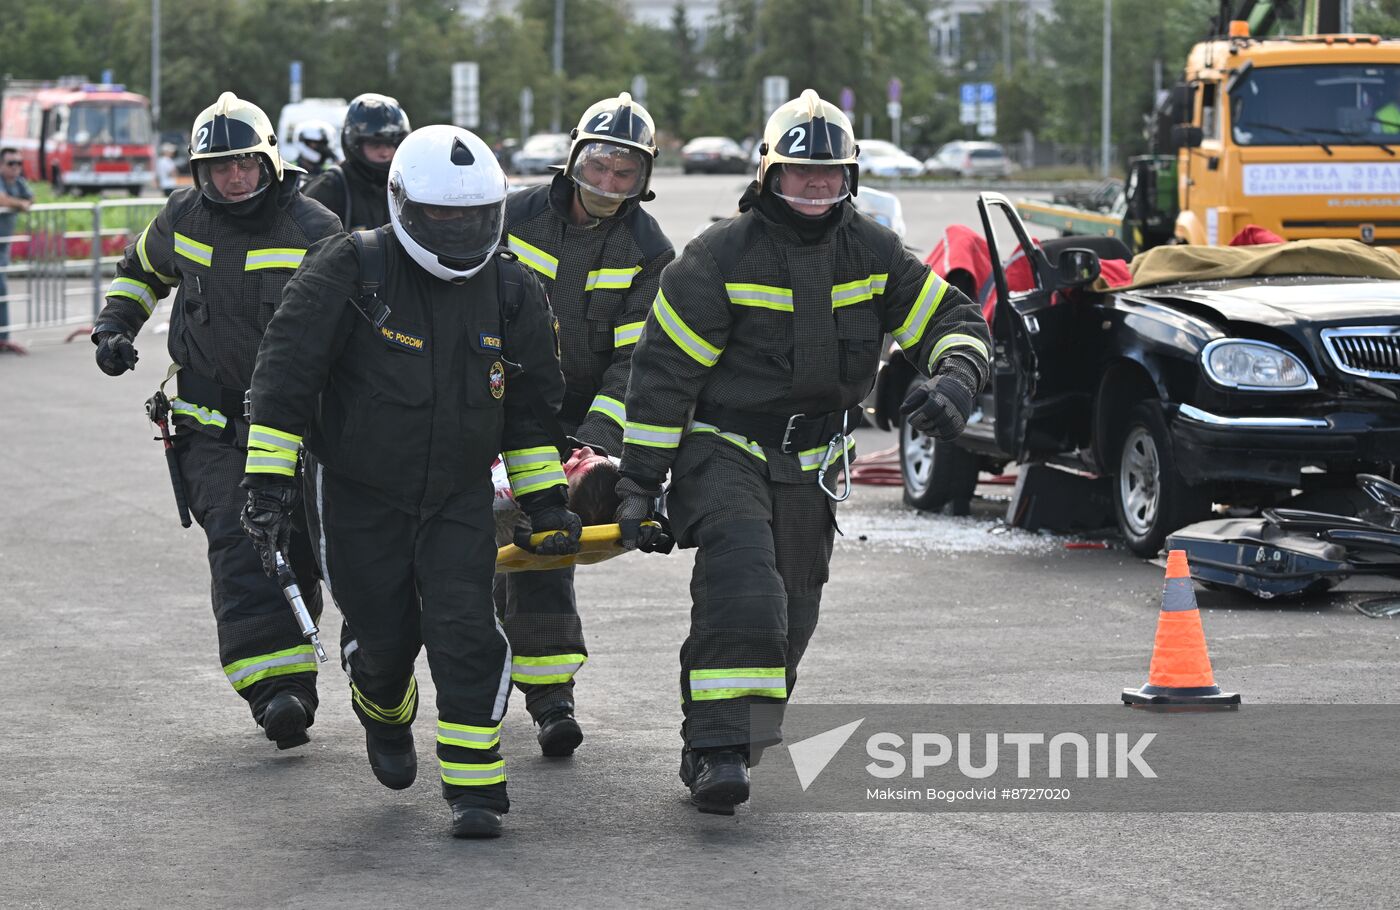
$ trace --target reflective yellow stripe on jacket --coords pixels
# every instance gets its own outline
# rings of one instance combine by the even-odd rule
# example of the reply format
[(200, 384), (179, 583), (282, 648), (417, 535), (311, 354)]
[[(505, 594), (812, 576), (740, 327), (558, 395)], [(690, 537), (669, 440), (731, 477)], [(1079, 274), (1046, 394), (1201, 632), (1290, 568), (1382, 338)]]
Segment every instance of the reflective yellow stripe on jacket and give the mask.
[(302, 437), (262, 425), (252, 424), (249, 430), (247, 459), (245, 465), (245, 473), (257, 473), (276, 474), (290, 477), (295, 476), (298, 452), (302, 441)]
[(503, 457), (509, 482), (516, 497), (567, 483), (557, 451), (552, 445), (504, 452)]
[(211, 266), (212, 262), (213, 246), (201, 243), (185, 235), (175, 232), (173, 239), (174, 252), (179, 255), (206, 267)]
[(558, 259), (539, 248), (532, 245), (513, 234), (509, 234), (507, 243), (508, 249), (516, 255), (521, 262), (543, 275), (553, 280), (557, 275)]
[(602, 290), (624, 290), (630, 287), (635, 276), (643, 269), (639, 266), (628, 268), (591, 270), (588, 274), (585, 285), (585, 291)]
[(145, 314), (149, 316), (156, 305), (156, 300), (153, 288), (143, 282), (133, 279), (122, 277), (116, 277), (106, 293), (106, 297), (123, 297), (137, 301), (141, 306)]
[(659, 292), (653, 307), (653, 312), (664, 331), (681, 350), (704, 367), (713, 367), (722, 353), (722, 349), (712, 345), (687, 325), (666, 299), (664, 292)]
[(302, 262), (307, 250), (303, 248), (262, 248), (247, 251), (244, 270), (248, 271), (275, 268), (297, 269)]

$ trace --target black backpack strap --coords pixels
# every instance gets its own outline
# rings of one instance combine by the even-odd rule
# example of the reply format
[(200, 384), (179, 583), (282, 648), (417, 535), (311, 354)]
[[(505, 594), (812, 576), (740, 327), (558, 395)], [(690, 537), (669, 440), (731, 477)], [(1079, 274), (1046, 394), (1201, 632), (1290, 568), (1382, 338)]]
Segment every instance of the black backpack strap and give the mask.
[(349, 182), (342, 165), (338, 164), (328, 169), (335, 172), (335, 177), (341, 188), (343, 194), (344, 214), (343, 219), (344, 225), (348, 230), (354, 223), (352, 216), (352, 201)]
[(358, 295), (353, 301), (358, 309), (374, 328), (378, 329), (384, 325), (391, 312), (390, 308), (381, 298), (379, 292), (385, 280), (385, 260), (383, 246), (383, 227), (370, 230), (355, 231), (349, 234), (358, 254), (359, 267), (358, 284)]
[[(498, 298), (502, 315), (503, 353), (511, 335), (511, 325), (518, 314), (524, 298), (526, 277), (522, 267), (513, 253), (503, 249), (497, 251)], [(574, 448), (559, 421), (557, 413), (544, 399), (532, 379), (520, 364), (505, 359), (508, 377), (514, 380), (515, 387), (520, 388), (535, 417), (562, 456)]]

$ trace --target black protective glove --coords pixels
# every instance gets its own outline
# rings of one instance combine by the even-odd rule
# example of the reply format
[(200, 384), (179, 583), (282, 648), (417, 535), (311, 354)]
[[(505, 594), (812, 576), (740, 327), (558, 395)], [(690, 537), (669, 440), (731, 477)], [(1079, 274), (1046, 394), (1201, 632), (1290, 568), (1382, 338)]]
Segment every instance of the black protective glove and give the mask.
[(614, 489), (621, 500), (616, 513), (616, 519), (621, 529), (621, 544), (624, 550), (638, 549), (643, 552), (669, 553), (675, 544), (668, 524), (659, 513), (658, 504), (661, 493), (661, 484), (659, 480), (625, 474)]
[[(514, 535), (515, 544), (525, 550), (547, 556), (560, 556), (576, 553), (580, 548), (582, 521), (578, 515), (568, 509), (565, 503), (565, 497), (559, 487), (519, 497), (521, 516), (517, 523)], [(558, 531), (537, 545), (530, 543), (531, 534), (547, 531)]]
[(91, 338), (96, 347), (95, 359), (100, 369), (109, 376), (116, 376), (134, 368), (139, 358), (138, 354), (133, 344), (133, 335), (127, 331), (110, 326), (101, 326), (94, 329)]
[(274, 579), (277, 575), (275, 555), (280, 550), (289, 559), (289, 548), (294, 516), (298, 500), (298, 486), (294, 479), (288, 478), (271, 481), (265, 479), (274, 475), (256, 474), (246, 476), (243, 485), (248, 491), (248, 499), (241, 516), (241, 523), (258, 553), (265, 573)]
[(944, 441), (956, 439), (964, 430), (981, 385), (981, 380), (973, 364), (962, 356), (950, 355), (941, 362), (934, 376), (909, 395), (900, 407), (900, 411), (913, 429)]

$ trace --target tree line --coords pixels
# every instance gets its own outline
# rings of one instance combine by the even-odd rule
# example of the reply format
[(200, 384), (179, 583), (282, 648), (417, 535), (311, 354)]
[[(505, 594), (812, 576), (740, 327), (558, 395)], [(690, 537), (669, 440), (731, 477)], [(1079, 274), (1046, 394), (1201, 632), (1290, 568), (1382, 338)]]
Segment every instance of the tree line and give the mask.
[[(636, 22), (626, 0), (566, 0), (561, 75), (553, 71), (555, 0), (492, 1), (481, 18), (465, 17), (451, 0), (169, 0), (161, 5), (161, 129), (186, 130), (199, 111), (227, 89), (260, 104), (274, 121), (289, 95), (288, 64), (302, 61), (304, 96), (349, 98), (369, 90), (397, 96), (415, 124), (451, 121), (451, 63), (476, 60), (480, 67), (480, 133), (489, 140), (520, 136), (522, 87), (533, 93), (533, 131), (545, 131), (557, 115), (566, 132), (588, 103), (629, 88), (638, 74), (647, 77), (646, 101), (665, 140), (676, 142), (698, 135), (754, 136), (762, 129), (762, 77), (784, 74), (794, 95), (808, 86), (835, 102), (845, 87), (854, 92), (856, 130), (888, 139), (887, 86), (900, 79), (903, 145), (926, 153), (945, 140), (973, 137), (973, 127), (958, 124), (959, 83), (989, 81), (998, 86), (997, 139), (1016, 143), (1029, 132), (1037, 141), (1096, 148), (1099, 138), (1103, 0), (1054, 0), (1049, 18), (1033, 18), (1025, 0), (993, 0), (980, 15), (964, 15), (957, 48), (939, 53), (928, 19), (947, 0), (724, 0), (701, 31), (687, 24), (685, 0), (677, 0), (667, 28)], [(151, 0), (0, 0), (0, 66), (10, 78), (50, 79), (74, 73), (96, 78), (103, 69), (134, 90), (150, 94)], [(1145, 148), (1143, 129), (1157, 83), (1168, 86), (1179, 76), (1188, 48), (1206, 33), (1217, 0), (1114, 0), (1111, 129), (1120, 160)], [(1357, 0), (1353, 5), (1357, 29), (1393, 35), (1400, 31), (1400, 0)]]

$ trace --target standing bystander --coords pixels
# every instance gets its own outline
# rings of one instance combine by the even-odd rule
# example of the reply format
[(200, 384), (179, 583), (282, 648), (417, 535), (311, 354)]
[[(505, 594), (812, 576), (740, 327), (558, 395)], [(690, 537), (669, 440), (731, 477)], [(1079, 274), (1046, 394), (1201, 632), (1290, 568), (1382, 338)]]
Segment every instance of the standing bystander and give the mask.
[(16, 148), (6, 147), (0, 150), (0, 352), (9, 351), (20, 354), (27, 353), (23, 347), (9, 339), (10, 318), (9, 307), (10, 298), (7, 281), (7, 274), (10, 261), (10, 246), (19, 212), (28, 211), (32, 205), (33, 195), (22, 174), (22, 159)]

